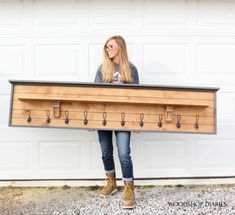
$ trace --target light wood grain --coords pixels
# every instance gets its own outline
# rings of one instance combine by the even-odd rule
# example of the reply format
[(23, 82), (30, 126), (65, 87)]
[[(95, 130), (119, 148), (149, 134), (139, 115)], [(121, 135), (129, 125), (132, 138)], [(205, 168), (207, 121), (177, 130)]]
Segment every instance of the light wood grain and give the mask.
[[(162, 132), (167, 131), (176, 132), (215, 133), (215, 92), (192, 90), (194, 91), (184, 90), (152, 89), (142, 88), (116, 88), (80, 86), (45, 86), (41, 85), (37, 86), (15, 84), (12, 107), (11, 125), (34, 127), (32, 126), (49, 127), (59, 127), (97, 129), (120, 130), (158, 131)], [(61, 115), (58, 119), (53, 116), (53, 104), (58, 101), (61, 103)], [(166, 109), (167, 105), (173, 105), (173, 118), (171, 122), (166, 122), (165, 117)], [(31, 112), (32, 121), (29, 124), (27, 121), (28, 115), (26, 111), (28, 108)], [(68, 111), (69, 124), (65, 124), (65, 111)], [(102, 124), (104, 119), (104, 112), (108, 113), (106, 117), (107, 125), (105, 126)], [(88, 125), (84, 125), (85, 111), (87, 114)], [(49, 111), (51, 121), (48, 125), (46, 121)], [(141, 116), (142, 112), (144, 114), (142, 119), (144, 126), (140, 127)], [(158, 123), (160, 119), (164, 126), (159, 127)], [(194, 126), (197, 121), (200, 128), (196, 129)], [(179, 121), (181, 127), (177, 129), (176, 124)], [(125, 126), (121, 125), (121, 120), (125, 120)], [(122, 113), (125, 113), (125, 118), (123, 119)]]

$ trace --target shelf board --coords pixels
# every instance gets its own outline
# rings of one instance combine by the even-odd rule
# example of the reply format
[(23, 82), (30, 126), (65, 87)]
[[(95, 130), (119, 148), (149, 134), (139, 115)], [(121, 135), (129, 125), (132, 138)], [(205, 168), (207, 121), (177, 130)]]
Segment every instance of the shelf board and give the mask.
[(205, 108), (210, 106), (207, 102), (199, 102), (198, 100), (184, 101), (173, 101), (175, 102), (170, 101), (170, 99), (166, 101), (162, 101), (150, 100), (145, 101), (140, 99), (140, 98), (136, 100), (131, 100), (128, 98), (123, 99), (118, 98), (112, 99), (96, 98), (98, 97), (92, 98), (74, 98), (54, 97), (46, 97), (26, 96), (22, 96), (17, 98), (22, 101), (38, 101), (65, 102), (75, 102), (94, 103), (121, 103), (126, 104), (133, 103), (131, 104), (156, 105), (163, 105), (182, 106), (190, 106), (199, 107), (203, 107)]

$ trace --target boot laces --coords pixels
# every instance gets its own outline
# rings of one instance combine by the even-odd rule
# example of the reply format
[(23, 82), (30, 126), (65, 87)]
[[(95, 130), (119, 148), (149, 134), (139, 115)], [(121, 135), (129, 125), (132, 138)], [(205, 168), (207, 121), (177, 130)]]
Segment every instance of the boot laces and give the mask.
[(124, 191), (124, 198), (127, 200), (132, 200), (133, 198), (133, 191), (131, 185), (127, 184), (125, 184), (123, 189)]
[(107, 176), (106, 180), (105, 181), (105, 185), (103, 185), (107, 188), (112, 188), (112, 180), (111, 176)]

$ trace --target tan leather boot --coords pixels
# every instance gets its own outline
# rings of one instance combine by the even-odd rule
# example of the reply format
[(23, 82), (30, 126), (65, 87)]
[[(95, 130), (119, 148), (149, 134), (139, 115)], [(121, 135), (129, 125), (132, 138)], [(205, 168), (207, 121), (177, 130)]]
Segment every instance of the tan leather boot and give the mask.
[(104, 197), (108, 197), (110, 196), (116, 192), (117, 192), (116, 181), (115, 173), (106, 173), (107, 179), (106, 177), (105, 185), (100, 192), (100, 196), (106, 198)]
[(123, 209), (133, 209), (135, 206), (135, 198), (134, 189), (134, 185), (133, 181), (124, 181), (123, 196)]

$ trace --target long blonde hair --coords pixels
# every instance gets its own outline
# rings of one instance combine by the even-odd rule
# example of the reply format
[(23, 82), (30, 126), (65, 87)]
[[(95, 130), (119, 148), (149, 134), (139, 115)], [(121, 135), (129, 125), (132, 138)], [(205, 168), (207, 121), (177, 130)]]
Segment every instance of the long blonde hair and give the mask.
[(114, 77), (115, 65), (113, 60), (109, 58), (106, 50), (106, 46), (110, 40), (115, 40), (118, 45), (119, 49), (118, 56), (119, 54), (119, 71), (121, 75), (123, 83), (132, 83), (133, 81), (133, 79), (131, 73), (131, 69), (130, 67), (131, 65), (128, 59), (128, 57), (126, 45), (125, 40), (120, 36), (113, 36), (109, 38), (108, 38), (104, 46), (103, 51), (103, 56), (102, 73), (103, 81), (109, 83), (111, 83), (112, 82)]

